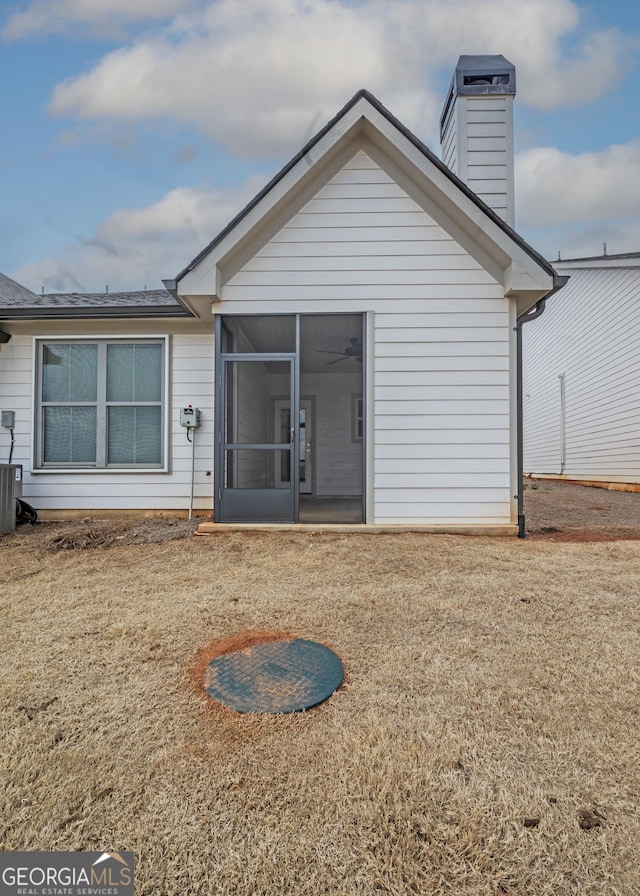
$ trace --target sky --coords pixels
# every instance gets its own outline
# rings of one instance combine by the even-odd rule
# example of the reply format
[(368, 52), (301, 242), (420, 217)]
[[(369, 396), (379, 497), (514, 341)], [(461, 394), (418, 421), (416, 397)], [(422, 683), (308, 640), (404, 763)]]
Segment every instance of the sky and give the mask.
[(2, 136), (0, 143), (0, 271), (38, 292), (156, 289), (180, 272), (263, 186), (360, 88), (366, 88), (439, 156), (439, 113), (460, 54), (502, 54), (516, 66), (517, 92), (514, 109), (516, 230), (549, 260), (589, 255), (640, 251), (640, 2), (631, 0), (369, 0), (0, 0), (0, 57)]

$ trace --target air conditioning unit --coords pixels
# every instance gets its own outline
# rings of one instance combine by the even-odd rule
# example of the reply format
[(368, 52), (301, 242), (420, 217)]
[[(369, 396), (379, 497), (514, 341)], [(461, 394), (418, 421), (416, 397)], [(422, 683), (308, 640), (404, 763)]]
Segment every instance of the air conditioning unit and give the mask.
[(22, 496), (22, 465), (12, 464), (0, 464), (0, 535), (13, 531), (16, 524), (16, 499)]

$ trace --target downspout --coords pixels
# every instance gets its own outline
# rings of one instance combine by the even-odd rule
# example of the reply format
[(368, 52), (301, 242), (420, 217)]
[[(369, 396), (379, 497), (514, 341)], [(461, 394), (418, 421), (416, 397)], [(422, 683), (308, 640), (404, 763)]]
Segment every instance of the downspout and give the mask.
[(524, 508), (524, 454), (523, 437), (523, 370), (522, 347), (522, 325), (541, 316), (545, 309), (547, 299), (568, 283), (569, 277), (555, 274), (552, 290), (544, 297), (539, 300), (533, 308), (518, 317), (515, 329), (516, 333), (516, 356), (517, 422), (517, 480), (518, 492), (517, 496), (518, 524), (518, 537), (524, 539), (526, 535)]
[(560, 387), (560, 475), (564, 474), (566, 462), (566, 400), (565, 373), (559, 375)]
[(517, 318), (516, 330), (517, 382), (517, 474), (518, 491), (517, 498), (518, 528), (518, 537), (524, 539), (526, 535), (524, 507), (524, 469), (523, 446), (523, 370), (522, 347), (522, 327), (524, 323), (534, 320), (541, 316), (545, 309), (546, 303), (546, 296), (538, 301), (534, 307)]

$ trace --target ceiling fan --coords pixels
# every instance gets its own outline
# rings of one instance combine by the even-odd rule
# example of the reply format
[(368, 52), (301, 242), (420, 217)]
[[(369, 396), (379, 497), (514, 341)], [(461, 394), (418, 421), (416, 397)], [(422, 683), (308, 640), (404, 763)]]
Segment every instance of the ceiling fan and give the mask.
[(329, 366), (351, 358), (356, 360), (361, 363), (363, 358), (363, 347), (361, 339), (357, 338), (350, 338), (349, 343), (342, 352), (322, 350), (318, 350), (319, 353), (330, 354), (340, 356), (332, 360), (327, 362), (325, 366)]

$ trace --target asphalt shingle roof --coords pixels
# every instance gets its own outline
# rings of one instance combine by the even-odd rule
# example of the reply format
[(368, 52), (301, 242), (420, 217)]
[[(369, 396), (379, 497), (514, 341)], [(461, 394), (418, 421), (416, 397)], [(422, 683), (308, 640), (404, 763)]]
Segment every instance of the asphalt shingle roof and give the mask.
[(0, 307), (21, 307), (36, 302), (38, 297), (32, 292), (25, 287), (0, 272)]
[(57, 306), (111, 306), (115, 307), (124, 306), (144, 306), (175, 305), (179, 304), (173, 296), (165, 289), (149, 290), (126, 292), (87, 293), (46, 293), (40, 297), (37, 304)]
[(99, 316), (102, 311), (109, 316), (143, 316), (156, 313), (189, 315), (187, 309), (167, 289), (157, 289), (121, 292), (85, 293), (78, 292), (68, 293), (46, 293), (38, 295), (0, 272), (0, 316), (5, 318), (22, 316), (35, 317), (43, 315), (50, 317), (62, 315), (77, 317), (88, 316)]

